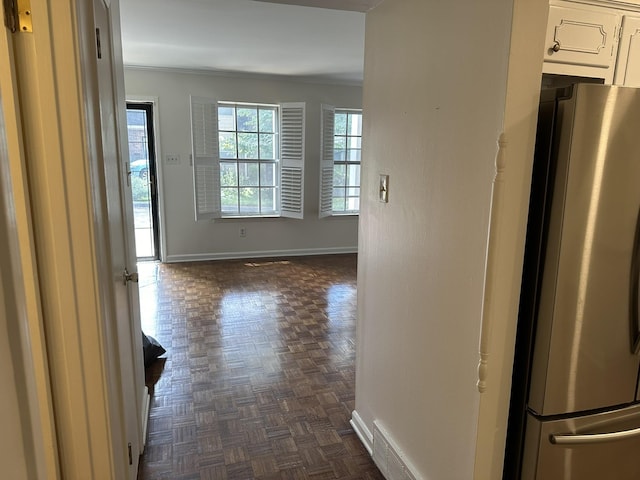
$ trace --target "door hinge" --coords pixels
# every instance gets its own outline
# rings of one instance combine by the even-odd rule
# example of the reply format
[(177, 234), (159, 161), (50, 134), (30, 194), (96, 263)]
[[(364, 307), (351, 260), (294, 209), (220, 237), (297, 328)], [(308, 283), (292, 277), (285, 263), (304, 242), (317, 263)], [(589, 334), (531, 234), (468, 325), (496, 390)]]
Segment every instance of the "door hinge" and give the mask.
[(129, 465), (131, 465), (133, 464), (132, 447), (131, 443), (128, 443), (128, 451), (129, 461)]
[(32, 32), (31, 5), (29, 0), (3, 0), (5, 25), (13, 33), (18, 31), (25, 32)]

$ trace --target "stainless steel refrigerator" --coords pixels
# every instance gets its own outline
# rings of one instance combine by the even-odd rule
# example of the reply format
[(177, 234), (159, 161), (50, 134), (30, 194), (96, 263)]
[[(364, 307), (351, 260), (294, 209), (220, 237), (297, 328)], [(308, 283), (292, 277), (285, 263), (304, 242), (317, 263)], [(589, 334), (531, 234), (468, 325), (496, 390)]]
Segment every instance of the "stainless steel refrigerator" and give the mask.
[(504, 479), (541, 480), (640, 480), (640, 392), (638, 386), (640, 363), (639, 287), (640, 261), (640, 89), (590, 84), (578, 84), (570, 87), (542, 92), (526, 246)]

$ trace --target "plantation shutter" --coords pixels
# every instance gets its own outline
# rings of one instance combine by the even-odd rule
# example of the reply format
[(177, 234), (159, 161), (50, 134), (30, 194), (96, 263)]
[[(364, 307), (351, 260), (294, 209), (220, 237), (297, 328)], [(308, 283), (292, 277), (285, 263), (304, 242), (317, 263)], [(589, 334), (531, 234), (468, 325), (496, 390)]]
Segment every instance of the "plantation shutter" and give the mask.
[(192, 143), (195, 207), (195, 215), (196, 221), (221, 217), (220, 192), (220, 175), (218, 137), (217, 102), (211, 99), (191, 96)]
[(332, 211), (334, 156), (334, 130), (335, 110), (334, 106), (322, 104), (321, 109), (321, 146), (320, 169), (320, 188), (319, 211), (319, 217), (322, 218), (332, 215)]
[(281, 154), (280, 177), (280, 213), (282, 217), (302, 219), (304, 211), (304, 173), (305, 151), (305, 103), (286, 103), (280, 105), (281, 109), (280, 122), (280, 148)]

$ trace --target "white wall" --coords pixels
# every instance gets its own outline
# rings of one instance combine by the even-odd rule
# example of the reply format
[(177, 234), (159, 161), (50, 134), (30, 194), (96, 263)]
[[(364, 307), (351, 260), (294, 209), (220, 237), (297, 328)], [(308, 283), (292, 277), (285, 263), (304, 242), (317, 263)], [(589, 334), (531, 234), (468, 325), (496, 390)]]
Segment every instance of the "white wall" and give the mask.
[[(476, 381), (490, 206), (498, 139), (502, 130), (511, 21), (512, 0), (442, 2), (431, 0), (387, 0), (367, 14), (364, 95), (364, 173), (359, 238), (357, 364), (355, 420), (361, 419), (366, 435), (373, 431), (373, 421), (379, 422), (418, 476), (432, 480), (465, 480), (473, 478), (479, 403)], [(378, 174), (389, 174), (389, 204), (378, 202)]]
[[(344, 108), (361, 108), (362, 90), (359, 86), (329, 85), (277, 79), (270, 77), (241, 77), (160, 70), (125, 69), (127, 97), (158, 97), (159, 126), (156, 133), (159, 139), (158, 159), (171, 155), (180, 155), (180, 165), (167, 165), (161, 161), (162, 202), (165, 215), (166, 241), (164, 247), (166, 261), (176, 261), (255, 256), (353, 252), (357, 250), (357, 217), (335, 217), (318, 219), (320, 132), (320, 104), (325, 103)], [(209, 97), (222, 101), (256, 102), (261, 103), (306, 102), (306, 134), (305, 207), (304, 220), (282, 219), (225, 219), (212, 222), (195, 222), (194, 217), (193, 194), (193, 175), (189, 160), (191, 149), (189, 95)], [(246, 227), (246, 238), (239, 238), (239, 227)]]

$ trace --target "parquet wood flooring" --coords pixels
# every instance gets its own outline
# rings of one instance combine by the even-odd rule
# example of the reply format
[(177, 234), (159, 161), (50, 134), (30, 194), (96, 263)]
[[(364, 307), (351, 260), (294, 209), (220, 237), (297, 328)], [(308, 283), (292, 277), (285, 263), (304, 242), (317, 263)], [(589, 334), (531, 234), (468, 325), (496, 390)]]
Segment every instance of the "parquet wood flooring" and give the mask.
[(289, 479), (293, 480), (356, 479), (384, 479), (348, 423), (354, 406), (356, 286), (356, 255), (331, 255), (327, 256), (170, 264), (139, 264), (143, 330), (157, 339), (167, 350), (166, 360), (160, 359), (147, 371), (148, 380), (153, 386), (146, 451), (141, 458), (138, 480)]

